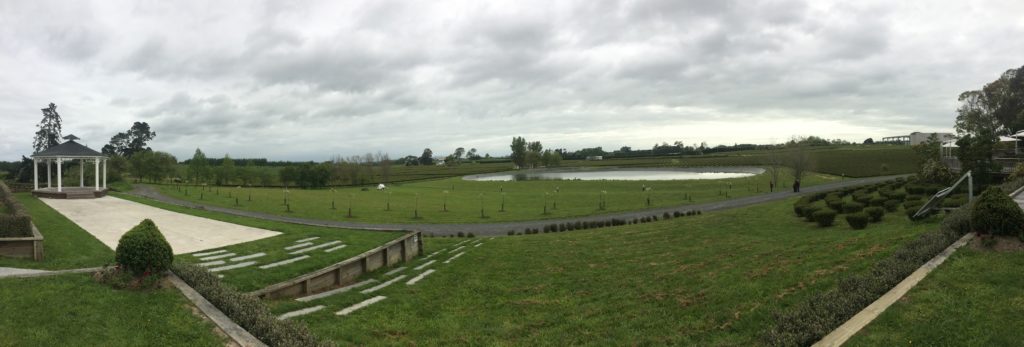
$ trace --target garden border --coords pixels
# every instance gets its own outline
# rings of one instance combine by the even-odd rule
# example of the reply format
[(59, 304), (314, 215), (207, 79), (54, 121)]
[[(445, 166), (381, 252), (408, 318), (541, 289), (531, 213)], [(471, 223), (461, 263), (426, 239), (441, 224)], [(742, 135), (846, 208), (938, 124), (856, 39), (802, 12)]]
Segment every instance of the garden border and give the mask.
[(232, 340), (242, 346), (251, 346), (266, 347), (267, 345), (258, 339), (227, 316), (193, 288), (172, 272), (168, 271), (168, 280), (209, 319)]
[(36, 261), (42, 261), (44, 257), (44, 251), (43, 244), (44, 238), (35, 225), (31, 222), (32, 236), (26, 237), (16, 237), (0, 238), (0, 256), (20, 258), (30, 258)]
[(249, 293), (262, 299), (288, 298), (302, 296), (329, 289), (353, 283), (363, 274), (398, 263), (406, 262), (423, 253), (423, 243), (422, 232), (416, 231), (410, 231), (397, 239), (353, 257), (318, 270), (283, 282), (277, 283)]

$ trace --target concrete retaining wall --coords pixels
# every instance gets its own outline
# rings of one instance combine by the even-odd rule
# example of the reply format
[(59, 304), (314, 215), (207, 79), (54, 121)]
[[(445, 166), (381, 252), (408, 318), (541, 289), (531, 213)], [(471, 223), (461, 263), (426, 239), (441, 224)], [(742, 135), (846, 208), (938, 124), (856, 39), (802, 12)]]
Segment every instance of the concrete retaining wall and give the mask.
[(307, 295), (354, 283), (361, 275), (375, 270), (411, 260), (415, 257), (422, 254), (422, 236), (420, 232), (409, 232), (398, 239), (356, 256), (308, 274), (302, 275), (290, 280), (272, 285), (250, 293), (264, 299), (270, 299), (289, 298)]
[(33, 236), (29, 237), (0, 238), (0, 256), (20, 258), (30, 258), (37, 261), (43, 260), (43, 237), (34, 224), (31, 225)]

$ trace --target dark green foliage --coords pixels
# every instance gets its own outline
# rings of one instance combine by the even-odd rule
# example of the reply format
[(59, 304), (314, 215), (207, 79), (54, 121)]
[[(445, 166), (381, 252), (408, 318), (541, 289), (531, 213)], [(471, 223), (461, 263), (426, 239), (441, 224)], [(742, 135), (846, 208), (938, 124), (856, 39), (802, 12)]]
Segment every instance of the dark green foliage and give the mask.
[(988, 233), (996, 235), (1019, 235), (1024, 228), (1024, 213), (1018, 205), (1004, 192), (998, 188), (992, 187), (981, 194), (974, 203), (971, 209), (971, 226), (973, 230), (982, 233)]
[(869, 204), (871, 206), (883, 206), (884, 204), (887, 199), (883, 197), (877, 197), (870, 199)]
[(808, 346), (816, 342), (885, 293), (907, 276), (959, 238), (964, 234), (963, 221), (968, 211), (958, 210), (948, 215), (938, 230), (927, 232), (900, 247), (891, 255), (875, 264), (870, 271), (840, 280), (837, 286), (833, 289), (812, 295), (804, 301), (774, 313), (775, 322), (762, 336), (765, 343), (772, 346)]
[(854, 195), (853, 198), (854, 201), (865, 205), (869, 204), (872, 198), (873, 198), (872, 195), (868, 194), (864, 194), (860, 195)]
[(902, 201), (906, 199), (907, 199), (908, 196), (906, 192), (894, 192), (890, 197), (890, 198)]
[(883, 205), (887, 212), (894, 212), (898, 210), (899, 206), (899, 200), (892, 199), (894, 200), (887, 200)]
[(869, 216), (864, 212), (858, 212), (854, 213), (846, 214), (845, 219), (852, 229), (859, 230), (866, 228), (868, 224), (869, 220)]
[(847, 202), (843, 204), (842, 211), (845, 213), (853, 213), (862, 211), (864, 207), (864, 205), (860, 203), (856, 202)]
[(814, 221), (821, 227), (827, 227), (833, 225), (837, 213), (833, 210), (827, 208), (823, 208), (814, 212), (813, 215)]
[(115, 262), (137, 277), (147, 273), (152, 274), (162, 273), (168, 269), (173, 261), (173, 253), (171, 247), (154, 223), (150, 219), (145, 219), (122, 236), (115, 251)]
[(803, 208), (803, 215), (805, 219), (809, 222), (813, 222), (815, 221), (814, 216), (814, 212), (815, 212), (823, 208), (823, 207), (816, 205), (809, 205)]
[(935, 211), (930, 211), (923, 215), (915, 219), (914, 216), (917, 212), (919, 210), (923, 207), (924, 203), (922, 202), (913, 202), (911, 203), (906, 203), (904, 206), (907, 217), (912, 220), (920, 220), (930, 215)]
[(864, 208), (863, 212), (869, 217), (871, 222), (880, 222), (885, 214), (885, 210), (881, 207), (875, 206)]
[(29, 237), (33, 235), (31, 225), (31, 218), (29, 214), (22, 204), (16, 200), (5, 183), (0, 182), (0, 202), (9, 213), (8, 214), (0, 213), (0, 237)]
[(232, 287), (225, 285), (213, 274), (201, 267), (193, 265), (176, 263), (173, 267), (172, 271), (235, 322), (257, 338), (270, 346), (333, 346), (331, 342), (323, 340), (311, 332), (303, 325), (290, 321), (278, 320), (264, 304), (261, 300), (251, 295), (237, 291)]
[(841, 199), (835, 199), (833, 200), (827, 200), (826, 203), (830, 209), (837, 210), (837, 211), (842, 210), (842, 205), (843, 207), (844, 201)]

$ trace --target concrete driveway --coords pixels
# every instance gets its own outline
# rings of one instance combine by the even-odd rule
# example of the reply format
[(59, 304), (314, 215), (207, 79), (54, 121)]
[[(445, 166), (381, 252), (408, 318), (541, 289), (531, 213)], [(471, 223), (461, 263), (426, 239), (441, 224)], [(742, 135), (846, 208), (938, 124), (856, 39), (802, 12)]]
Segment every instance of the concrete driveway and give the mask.
[(169, 211), (114, 197), (109, 196), (96, 199), (39, 199), (93, 235), (103, 243), (112, 249), (116, 249), (118, 241), (123, 234), (147, 218), (153, 220), (171, 246), (175, 254), (182, 254), (247, 242), (277, 235), (279, 232), (243, 226)]

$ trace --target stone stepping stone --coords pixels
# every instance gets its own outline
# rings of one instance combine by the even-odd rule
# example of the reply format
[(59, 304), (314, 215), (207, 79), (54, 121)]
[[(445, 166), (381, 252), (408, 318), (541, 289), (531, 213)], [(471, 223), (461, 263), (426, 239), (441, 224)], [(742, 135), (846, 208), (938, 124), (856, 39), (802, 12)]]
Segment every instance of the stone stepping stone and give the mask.
[(394, 274), (400, 272), (406, 268), (407, 267), (402, 266), (394, 269), (384, 274), (384, 276), (389, 276)]
[(407, 276), (405, 275), (400, 275), (388, 281), (382, 283), (378, 285), (364, 290), (359, 293), (366, 294), (371, 293), (384, 288), (396, 282), (401, 280)]
[(325, 250), (324, 252), (331, 252), (347, 247), (347, 245), (343, 244), (342, 245), (336, 246)]
[(477, 244), (473, 246), (475, 248), (480, 246), (484, 243), (480, 242), (482, 243), (477, 243)]
[(216, 265), (220, 265), (225, 264), (225, 261), (223, 260), (217, 260), (213, 261), (195, 264), (198, 266), (207, 267)]
[(303, 253), (318, 249), (322, 249), (323, 248), (332, 246), (341, 243), (341, 241), (332, 241), (324, 243), (318, 245), (306, 248), (300, 249), (294, 251), (289, 253), (290, 254), (294, 255)]
[(202, 261), (207, 261), (224, 258), (232, 257), (238, 255), (234, 253), (222, 253), (224, 254), (220, 254), (212, 256), (201, 258), (199, 259)]
[(277, 262), (260, 266), (259, 268), (262, 269), (266, 269), (275, 267), (292, 263), (309, 258), (311, 256), (307, 255), (304, 255), (297, 257)]
[(319, 236), (315, 236), (317, 237), (313, 237), (297, 240), (293, 242), (295, 243), (302, 243), (311, 241), (316, 240), (320, 238)]
[(436, 258), (435, 260), (431, 260), (414, 268), (414, 270), (420, 270), (428, 266), (437, 261)]
[(250, 261), (246, 262), (238, 263), (226, 266), (214, 268), (210, 269), (211, 272), (217, 272), (229, 270), (246, 267), (256, 264), (256, 262), (254, 261)]
[(447, 264), (451, 262), (453, 260), (465, 254), (465, 252), (460, 252), (462, 253), (457, 254), (454, 256), (443, 262), (443, 263)]
[(261, 257), (266, 255), (266, 253), (262, 252), (258, 253), (257, 253), (249, 255), (232, 258), (229, 260), (232, 262), (236, 262), (238, 261), (252, 259)]
[(467, 246), (461, 246), (448, 252), (449, 254), (452, 253), (456, 252), (466, 247)]
[(226, 250), (222, 249), (220, 250), (212, 251), (200, 253), (193, 253), (192, 255), (196, 257), (202, 257), (215, 254), (227, 252)]
[(424, 259), (428, 259), (438, 254), (447, 250), (446, 248), (438, 251), (436, 251), (434, 252), (425, 257), (424, 258)]
[(423, 279), (425, 277), (435, 272), (435, 269), (429, 269), (415, 277), (406, 282), (406, 285), (412, 285)]
[(335, 314), (340, 316), (344, 316), (363, 308), (386, 299), (386, 296), (378, 296), (368, 299), (349, 307), (335, 313)]
[(305, 243), (301, 243), (290, 246), (284, 248), (285, 250), (289, 250), (306, 247), (311, 246), (314, 244), (311, 242), (303, 242)]
[(303, 297), (298, 298), (295, 300), (302, 302), (307, 302), (318, 299), (338, 294), (344, 293), (349, 291), (369, 284), (379, 282), (374, 279), (369, 279), (364, 281), (346, 286), (323, 292)]
[(289, 312), (283, 314), (276, 319), (280, 320), (285, 320), (291, 318), (308, 314), (321, 310), (326, 307), (323, 305), (320, 305), (307, 308)]

